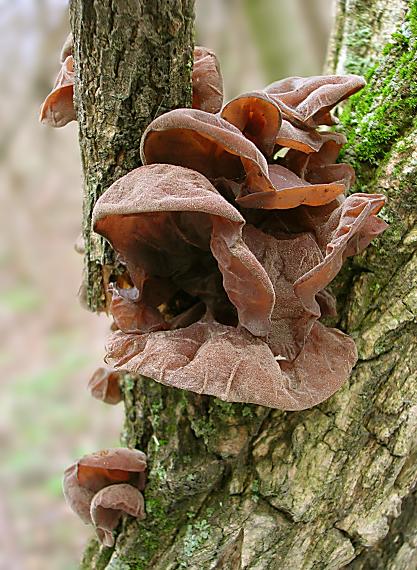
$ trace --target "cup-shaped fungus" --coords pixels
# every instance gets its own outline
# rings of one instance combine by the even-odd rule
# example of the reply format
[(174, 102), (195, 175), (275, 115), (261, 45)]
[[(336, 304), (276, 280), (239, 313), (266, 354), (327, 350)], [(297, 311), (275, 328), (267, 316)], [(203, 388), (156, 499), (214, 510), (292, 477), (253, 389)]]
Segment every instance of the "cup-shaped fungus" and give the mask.
[(281, 123), (281, 113), (278, 106), (266, 93), (259, 91), (241, 95), (235, 98), (225, 105), (221, 112), (221, 117), (235, 126), (242, 132), (244, 136), (255, 144), (263, 153), (267, 158), (272, 155), (276, 142)]
[[(274, 303), (274, 291), (266, 272), (241, 238), (244, 220), (237, 210), (222, 197), (206, 178), (198, 173), (182, 167), (164, 164), (155, 164), (138, 168), (114, 183), (97, 202), (93, 214), (94, 229), (109, 240), (114, 248), (125, 261), (135, 286), (141, 291), (141, 285), (134, 277), (144, 273), (151, 278), (171, 280), (173, 291), (180, 289), (201, 301), (217, 316), (218, 312), (218, 301), (222, 305), (225, 299), (224, 290), (237, 312), (239, 322), (255, 335), (264, 337), (270, 330), (270, 317)], [(220, 272), (223, 282), (223, 291), (220, 279)]]
[(99, 539), (102, 544), (108, 547), (114, 546), (114, 539), (113, 532), (116, 528), (123, 514), (127, 514), (141, 520), (145, 518), (145, 508), (143, 496), (139, 490), (131, 485), (127, 484), (110, 485), (104, 488), (95, 495), (92, 500), (90, 509), (91, 519)]
[(216, 113), (221, 109), (223, 102), (223, 81), (218, 60), (214, 52), (208, 48), (197, 46), (194, 49), (194, 60), (192, 74), (192, 90), (193, 100), (192, 104), (193, 108), (212, 113)]
[(70, 54), (64, 61), (53, 88), (51, 92), (46, 98), (41, 108), (40, 115), (40, 121), (44, 124), (54, 127), (62, 127), (71, 121), (76, 120), (76, 116), (73, 101), (74, 71), (74, 60)]
[(274, 82), (265, 88), (265, 92), (273, 98), (281, 109), (283, 115), (291, 121), (310, 127), (315, 127), (319, 125), (334, 125), (335, 121), (329, 112), (338, 104), (364, 87), (365, 81), (362, 77), (355, 75), (346, 75), (342, 76), (330, 75), (329, 76), (293, 77)]
[(241, 133), (239, 129), (227, 121), (216, 115), (193, 109), (175, 109), (155, 119), (144, 132), (141, 143), (141, 159), (144, 164), (163, 163), (183, 166), (199, 172), (211, 180), (222, 178), (244, 182), (251, 192), (274, 191), (268, 178), (267, 163), (264, 157), (257, 147)]
[(106, 403), (114, 405), (118, 403), (122, 400), (122, 395), (120, 390), (119, 381), (124, 372), (118, 370), (100, 367), (93, 374), (89, 381), (88, 386), (90, 392), (93, 397)]
[[(117, 524), (123, 512), (140, 518), (144, 517), (143, 497), (140, 492), (145, 488), (147, 462), (146, 455), (140, 451), (134, 449), (120, 448), (115, 448), (102, 451), (85, 456), (66, 469), (64, 474), (63, 487), (65, 499), (72, 510), (87, 524), (93, 524), (96, 528), (99, 539), (106, 545), (112, 545), (110, 534)], [(114, 490), (103, 493), (104, 488)]]

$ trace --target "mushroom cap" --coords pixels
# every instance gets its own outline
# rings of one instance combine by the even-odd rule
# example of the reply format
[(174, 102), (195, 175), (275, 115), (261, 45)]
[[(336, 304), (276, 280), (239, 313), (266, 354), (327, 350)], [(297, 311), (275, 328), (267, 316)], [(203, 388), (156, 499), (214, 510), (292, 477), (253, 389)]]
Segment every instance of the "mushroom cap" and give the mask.
[(88, 386), (90, 392), (93, 397), (106, 403), (114, 405), (118, 403), (122, 400), (122, 395), (120, 390), (119, 381), (123, 373), (118, 370), (100, 367), (93, 374), (89, 381)]
[(44, 124), (54, 127), (62, 127), (71, 121), (76, 120), (76, 116), (73, 101), (74, 71), (74, 60), (70, 54), (64, 61), (53, 88), (51, 92), (46, 98), (41, 108), (39, 120)]
[(114, 545), (113, 531), (117, 526), (123, 514), (127, 514), (137, 518), (140, 520), (145, 518), (145, 508), (143, 496), (138, 489), (128, 484), (118, 484), (106, 487), (95, 494), (91, 504), (91, 519), (96, 529), (97, 534), (100, 541), (104, 546), (111, 547)]
[(268, 157), (272, 155), (281, 124), (281, 113), (278, 106), (266, 93), (259, 91), (243, 94), (233, 99), (224, 106), (220, 114), (222, 118), (235, 126)]
[(207, 48), (200, 46), (195, 46), (194, 51), (194, 59), (192, 75), (193, 102), (191, 107), (210, 113), (216, 113), (220, 111), (223, 103), (223, 81), (218, 60), (214, 52)]
[(177, 165), (189, 168), (202, 174), (210, 179), (223, 178), (241, 181), (245, 179), (252, 192), (272, 190), (267, 175), (267, 164), (265, 158), (253, 143), (244, 136), (235, 126), (218, 116), (194, 109), (175, 109), (155, 119), (148, 127), (144, 133), (141, 142), (141, 159), (144, 164), (163, 163)]
[(246, 402), (286, 410), (299, 410), (311, 407), (330, 397), (347, 379), (357, 358), (355, 345), (352, 339), (338, 330), (326, 328), (319, 322), (314, 323), (303, 349), (294, 361), (288, 362), (276, 359), (267, 344), (247, 331), (213, 322), (199, 322), (186, 328), (141, 335), (127, 335), (119, 331), (113, 334), (107, 347), (107, 361), (136, 373), (142, 374), (168, 386), (189, 390), (196, 393), (212, 395), (229, 402)]
[(136, 449), (120, 448), (113, 448), (86, 455), (77, 462), (77, 479), (79, 484), (84, 488), (96, 492), (109, 485), (116, 483), (131, 483), (136, 485), (138, 489), (143, 490), (145, 482), (145, 474), (147, 466), (147, 459), (144, 453)]
[(313, 127), (320, 125), (331, 125), (336, 123), (330, 114), (332, 108), (364, 87), (366, 83), (362, 77), (355, 75), (330, 75), (326, 76), (298, 77), (290, 77), (273, 83), (265, 88), (265, 92), (273, 98), (280, 107), (284, 117), (306, 126)]
[(275, 190), (274, 192), (269, 192), (255, 193), (240, 197), (236, 200), (239, 205), (246, 208), (271, 209), (287, 209), (294, 208), (303, 204), (314, 206), (324, 205), (332, 201), (338, 196), (343, 193), (345, 189), (345, 185), (343, 181), (334, 181), (312, 184), (300, 178), (290, 170), (280, 165), (269, 165), (269, 177)]
[[(155, 164), (138, 168), (117, 181), (98, 199), (93, 212), (94, 229), (109, 240), (114, 248), (125, 260), (133, 281), (136, 272), (144, 270), (148, 274), (156, 277), (171, 278), (180, 288), (210, 304), (211, 296), (215, 302), (219, 289), (214, 283), (219, 269), (222, 275), (224, 289), (232, 304), (236, 307), (241, 324), (258, 336), (266, 335), (270, 327), (270, 316), (274, 303), (274, 294), (271, 282), (261, 265), (243, 242), (241, 233), (244, 220), (237, 210), (222, 197), (206, 178), (198, 173), (182, 167), (165, 164)], [(203, 296), (199, 295), (203, 286)]]

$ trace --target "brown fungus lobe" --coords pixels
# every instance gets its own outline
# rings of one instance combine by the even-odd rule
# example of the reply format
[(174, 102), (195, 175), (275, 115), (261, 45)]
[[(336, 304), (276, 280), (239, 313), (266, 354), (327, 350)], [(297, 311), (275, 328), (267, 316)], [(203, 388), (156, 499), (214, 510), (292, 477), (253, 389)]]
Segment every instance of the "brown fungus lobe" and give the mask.
[(189, 168), (202, 174), (211, 180), (223, 177), (230, 180), (245, 181), (251, 192), (274, 191), (268, 179), (266, 160), (257, 147), (240, 132), (238, 128), (227, 121), (216, 115), (193, 109), (176, 109), (159, 117), (150, 123), (143, 135), (141, 143), (141, 159), (144, 164), (163, 163), (177, 165)]
[(193, 96), (192, 107), (209, 113), (216, 113), (220, 111), (223, 103), (223, 81), (218, 60), (214, 52), (207, 48), (199, 46), (195, 46), (194, 51), (194, 60), (192, 74), (192, 84)]
[(114, 248), (125, 261), (135, 284), (135, 274), (142, 271), (155, 278), (171, 279), (175, 286), (200, 299), (215, 313), (216, 303), (221, 292), (217, 283), (220, 269), (224, 289), (232, 304), (236, 307), (240, 323), (257, 336), (266, 335), (270, 328), (270, 316), (274, 303), (273, 287), (265, 271), (241, 238), (244, 220), (237, 210), (222, 197), (206, 178), (198, 173), (182, 167), (164, 164), (142, 166), (118, 180), (101, 196), (94, 208), (93, 217), (94, 229), (109, 240)]
[(106, 546), (112, 546), (112, 531), (116, 527), (123, 512), (139, 518), (144, 518), (144, 504), (141, 492), (145, 488), (147, 462), (146, 455), (137, 449), (115, 448), (101, 451), (85, 456), (65, 470), (63, 482), (63, 488), (65, 499), (72, 510), (87, 524), (95, 524), (99, 540)]
[(260, 91), (240, 95), (229, 102), (225, 105), (220, 113), (221, 117), (238, 128), (246, 138), (253, 142), (263, 153), (267, 158), (272, 155), (281, 124), (281, 113), (279, 108), (276, 104), (266, 93)]
[(51, 93), (47, 96), (41, 108), (39, 120), (44, 124), (54, 127), (62, 127), (71, 121), (76, 120), (76, 116), (73, 101), (74, 71), (74, 60), (70, 54), (64, 61)]
[(119, 384), (119, 380), (123, 375), (123, 371), (101, 367), (100, 366), (93, 374), (88, 383), (88, 388), (93, 397), (108, 404), (114, 405), (118, 403), (122, 400), (122, 396)]
[(326, 76), (298, 77), (290, 77), (273, 83), (265, 88), (265, 92), (273, 98), (281, 109), (283, 115), (291, 121), (310, 127), (315, 127), (319, 125), (332, 125), (336, 122), (329, 113), (337, 104), (346, 99), (364, 87), (365, 81), (362, 77), (355, 75), (330, 75)]
[(107, 362), (146, 376), (168, 386), (189, 390), (197, 393), (212, 395), (229, 402), (245, 402), (287, 410), (299, 410), (309, 408), (328, 398), (346, 381), (356, 360), (356, 348), (352, 339), (336, 329), (330, 329), (317, 322), (313, 326), (303, 349), (293, 362), (277, 360), (266, 343), (243, 329), (231, 327), (214, 322), (200, 321), (188, 327), (173, 331), (165, 331), (141, 335), (127, 335), (120, 332), (114, 333), (107, 346)]
[(92, 522), (96, 530), (97, 535), (101, 543), (108, 547), (114, 546), (114, 539), (113, 532), (116, 528), (123, 514), (128, 514), (140, 520), (145, 519), (145, 509), (143, 496), (139, 490), (131, 485), (127, 484), (119, 484), (106, 487), (96, 493), (91, 503), (90, 513)]

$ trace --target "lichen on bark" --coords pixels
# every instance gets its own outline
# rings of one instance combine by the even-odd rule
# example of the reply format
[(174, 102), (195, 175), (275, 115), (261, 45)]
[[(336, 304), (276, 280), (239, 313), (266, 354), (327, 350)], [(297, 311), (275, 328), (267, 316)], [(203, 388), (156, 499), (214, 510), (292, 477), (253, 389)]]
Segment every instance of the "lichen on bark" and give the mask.
[[(368, 88), (343, 110), (342, 121), (350, 132), (345, 158), (355, 166), (359, 178), (356, 190), (386, 193), (389, 202), (383, 214), (391, 226), (362, 256), (355, 258), (336, 285), (341, 307), (340, 323), (356, 338), (360, 359), (349, 382), (330, 400), (306, 412), (283, 412), (250, 405), (231, 404), (158, 385), (150, 379), (125, 376), (123, 386), (126, 414), (123, 443), (146, 450), (150, 463), (149, 482), (145, 492), (148, 519), (141, 521), (125, 518), (119, 530), (115, 549), (105, 549), (93, 541), (86, 552), (82, 568), (99, 570), (250, 569), (337, 569), (347, 566), (353, 569), (376, 568), (399, 570), (415, 566), (415, 517), (411, 510), (416, 501), (412, 493), (415, 483), (417, 408), (416, 273), (417, 126), (411, 112), (415, 106), (416, 85), (414, 77), (417, 1), (409, 2), (407, 21), (399, 18), (404, 2), (390, 2), (397, 16), (397, 32), (376, 64), (374, 53), (363, 69), (370, 67)], [(364, 22), (345, 10), (343, 30), (359, 29)], [(364, 39), (368, 46), (381, 41), (378, 26)], [(366, 2), (341, 2), (366, 13)], [(369, 2), (370, 21), (376, 7), (387, 3)], [(356, 58), (353, 44), (346, 44), (346, 54)], [(94, 187), (87, 186), (89, 200), (94, 201)]]

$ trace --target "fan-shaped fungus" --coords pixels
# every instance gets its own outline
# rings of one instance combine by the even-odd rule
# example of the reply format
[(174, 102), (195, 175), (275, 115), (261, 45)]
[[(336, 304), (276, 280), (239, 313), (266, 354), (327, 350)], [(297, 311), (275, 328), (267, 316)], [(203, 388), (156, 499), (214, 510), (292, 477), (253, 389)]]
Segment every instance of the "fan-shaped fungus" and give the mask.
[(40, 121), (44, 124), (54, 127), (62, 127), (71, 121), (76, 120), (76, 116), (73, 101), (74, 71), (74, 60), (70, 54), (62, 64), (61, 69), (51, 93), (46, 98), (41, 108), (40, 115)]

